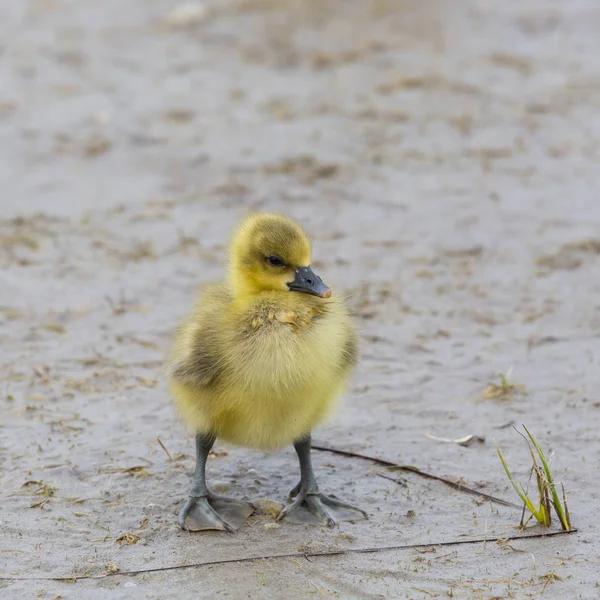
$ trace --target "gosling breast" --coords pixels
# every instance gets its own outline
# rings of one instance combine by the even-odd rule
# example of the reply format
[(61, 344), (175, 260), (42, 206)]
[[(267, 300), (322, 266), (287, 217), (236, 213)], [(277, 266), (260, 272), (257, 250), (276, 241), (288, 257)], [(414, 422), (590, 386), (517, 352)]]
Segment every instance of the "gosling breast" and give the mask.
[(209, 292), (205, 301), (182, 328), (177, 338), (170, 369), (170, 387), (176, 405), (184, 421), (195, 432), (210, 432), (231, 443), (267, 450), (287, 445), (311, 431), (326, 415), (345, 386), (350, 370), (356, 359), (356, 335), (344, 305), (334, 300), (325, 301), (300, 294), (265, 293), (257, 300), (244, 304), (234, 304), (225, 287), (218, 287)]

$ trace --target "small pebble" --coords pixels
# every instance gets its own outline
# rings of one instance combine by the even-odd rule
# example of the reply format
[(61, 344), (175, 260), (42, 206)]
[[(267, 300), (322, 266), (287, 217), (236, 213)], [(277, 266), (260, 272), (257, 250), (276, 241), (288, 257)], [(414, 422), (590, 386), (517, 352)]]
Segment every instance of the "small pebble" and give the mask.
[(111, 117), (109, 113), (105, 110), (100, 110), (93, 113), (91, 117), (93, 122), (99, 125), (105, 125), (111, 122)]
[(218, 493), (226, 492), (230, 490), (231, 488), (231, 483), (226, 481), (216, 481), (211, 484), (211, 486), (212, 490)]
[(166, 24), (175, 27), (181, 27), (202, 22), (207, 17), (208, 11), (206, 6), (199, 2), (184, 2), (169, 12), (164, 19)]

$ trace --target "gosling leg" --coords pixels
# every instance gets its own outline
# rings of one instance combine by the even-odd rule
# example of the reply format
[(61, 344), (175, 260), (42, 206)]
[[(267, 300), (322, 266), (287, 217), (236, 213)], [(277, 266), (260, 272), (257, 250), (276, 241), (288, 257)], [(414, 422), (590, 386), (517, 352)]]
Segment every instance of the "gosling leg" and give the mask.
[(306, 437), (294, 443), (299, 460), (301, 476), (299, 484), (294, 487), (290, 493), (290, 499), (295, 495), (296, 499), (285, 507), (278, 516), (278, 520), (284, 519), (294, 524), (315, 523), (324, 523), (331, 527), (342, 521), (355, 521), (367, 518), (367, 513), (359, 509), (320, 493), (313, 470), (311, 459), (311, 437), (309, 433)]
[(188, 531), (219, 530), (231, 532), (240, 528), (254, 510), (254, 506), (249, 503), (225, 497), (218, 496), (210, 492), (206, 483), (206, 464), (209, 453), (216, 439), (215, 435), (198, 433), (195, 438), (196, 444), (196, 465), (192, 488), (188, 499), (179, 515), (179, 523), (183, 529)]

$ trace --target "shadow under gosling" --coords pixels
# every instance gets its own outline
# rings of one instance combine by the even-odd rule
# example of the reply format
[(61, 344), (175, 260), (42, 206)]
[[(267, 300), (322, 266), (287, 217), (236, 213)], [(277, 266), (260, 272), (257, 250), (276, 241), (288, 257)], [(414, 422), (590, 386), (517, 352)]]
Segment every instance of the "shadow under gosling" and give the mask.
[(345, 306), (311, 269), (311, 247), (307, 235), (299, 225), (281, 215), (257, 214), (243, 221), (232, 240), (227, 280), (206, 290), (196, 308), (178, 330), (169, 366), (170, 393), (183, 420), (196, 434), (196, 468), (191, 493), (179, 516), (180, 526), (189, 531), (212, 529), (231, 531), (240, 527), (254, 509), (252, 504), (212, 494), (206, 485), (205, 468), (208, 455), (217, 437), (237, 445), (270, 451), (293, 443), (299, 458), (301, 480), (290, 493), (290, 501), (277, 518), (296, 523), (317, 522), (333, 526), (339, 521), (353, 521), (366, 518), (366, 512), (321, 494), (311, 464), (311, 431), (324, 417), (344, 388), (350, 371), (356, 360), (356, 334)]

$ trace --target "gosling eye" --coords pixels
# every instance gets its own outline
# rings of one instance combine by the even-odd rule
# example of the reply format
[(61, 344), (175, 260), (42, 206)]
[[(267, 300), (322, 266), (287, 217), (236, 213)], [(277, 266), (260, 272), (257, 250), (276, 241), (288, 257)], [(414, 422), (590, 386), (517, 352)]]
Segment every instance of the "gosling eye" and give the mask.
[(285, 264), (284, 260), (280, 257), (276, 255), (271, 255), (266, 258), (266, 259), (268, 263), (272, 266), (278, 267), (282, 267), (286, 265)]

